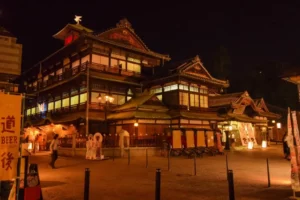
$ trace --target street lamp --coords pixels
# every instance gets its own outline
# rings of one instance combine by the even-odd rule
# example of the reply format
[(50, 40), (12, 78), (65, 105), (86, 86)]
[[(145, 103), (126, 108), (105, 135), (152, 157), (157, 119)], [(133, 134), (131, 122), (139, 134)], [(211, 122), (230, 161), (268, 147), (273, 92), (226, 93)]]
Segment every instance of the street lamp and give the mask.
[[(109, 103), (113, 103), (114, 99), (112, 96), (106, 95), (104, 97), (105, 104), (104, 108), (105, 114), (105, 133), (109, 134), (107, 133), (109, 132), (108, 129), (107, 115), (107, 111), (108, 109)], [(102, 97), (100, 93), (99, 94), (97, 98), (99, 102), (99, 104), (102, 103)]]

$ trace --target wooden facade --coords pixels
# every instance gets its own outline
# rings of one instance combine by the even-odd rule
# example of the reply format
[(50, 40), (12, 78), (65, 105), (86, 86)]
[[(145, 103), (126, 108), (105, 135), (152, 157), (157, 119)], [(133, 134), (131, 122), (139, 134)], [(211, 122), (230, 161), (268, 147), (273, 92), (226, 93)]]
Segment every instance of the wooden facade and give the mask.
[[(266, 110), (264, 106), (259, 108), (251, 98), (222, 94), (229, 86), (229, 82), (225, 80), (219, 80), (213, 77), (206, 69), (198, 56), (181, 62), (170, 62), (170, 56), (152, 52), (135, 33), (129, 22), (125, 19), (119, 22), (116, 27), (99, 34), (79, 24), (69, 24), (53, 36), (63, 41), (66, 45), (40, 62), (24, 75), (26, 92), (31, 98), (26, 101), (26, 117), (25, 126), (41, 126), (47, 124), (52, 124), (74, 125), (81, 136), (85, 136), (89, 133), (99, 132), (114, 136), (122, 129), (126, 130), (135, 138), (162, 135), (170, 136), (173, 130), (180, 131), (184, 135), (190, 131), (213, 131), (217, 130), (218, 123), (233, 119), (255, 123), (267, 122), (268, 117), (274, 117), (274, 115)], [(231, 98), (236, 98), (233, 103)]]

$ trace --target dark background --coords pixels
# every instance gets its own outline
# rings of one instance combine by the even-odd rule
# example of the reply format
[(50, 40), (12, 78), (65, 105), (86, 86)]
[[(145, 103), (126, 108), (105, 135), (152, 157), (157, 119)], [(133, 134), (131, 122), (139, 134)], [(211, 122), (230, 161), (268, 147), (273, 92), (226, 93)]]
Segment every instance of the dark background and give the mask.
[(284, 71), (290, 67), (298, 66), (300, 26), (300, 4), (289, 1), (280, 4), (261, 1), (257, 3), (227, 1), (148, 1), (98, 1), (98, 3), (89, 3), (93, 1), (14, 1), (0, 1), (0, 24), (14, 34), (23, 45), (23, 70), (30, 68), (40, 60), (60, 48), (63, 44), (51, 37), (68, 23), (74, 23), (74, 15), (82, 15), (82, 25), (100, 32), (112, 27), (121, 19), (125, 17), (129, 20), (137, 33), (151, 50), (170, 55), (173, 61), (193, 57), (198, 54), (207, 69), (216, 77), (229, 80), (231, 85), (228, 92), (239, 92), (247, 90), (253, 98), (264, 97), (267, 102), (285, 108), (290, 105), (293, 109), (299, 106), (296, 86), (281, 80), (279, 76)]

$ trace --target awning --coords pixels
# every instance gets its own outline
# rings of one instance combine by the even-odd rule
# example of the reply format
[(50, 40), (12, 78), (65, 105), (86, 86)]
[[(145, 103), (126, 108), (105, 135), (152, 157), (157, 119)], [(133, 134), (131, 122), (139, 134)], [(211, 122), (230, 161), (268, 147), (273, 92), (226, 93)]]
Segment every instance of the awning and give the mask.
[(130, 111), (126, 112), (112, 113), (108, 115), (107, 119), (112, 120), (129, 119), (137, 118), (140, 119), (170, 119), (171, 117), (171, 116), (164, 112), (156, 112), (138, 111)]
[(217, 112), (196, 112), (183, 111), (179, 112), (171, 112), (171, 114), (172, 118), (179, 117), (190, 119), (206, 120), (210, 120), (221, 121), (225, 120), (225, 118), (220, 116), (219, 116)]
[(267, 123), (267, 120), (255, 119), (243, 114), (238, 114), (228, 113), (226, 117), (228, 121), (229, 120), (230, 120), (234, 121), (233, 120), (241, 122), (256, 123)]

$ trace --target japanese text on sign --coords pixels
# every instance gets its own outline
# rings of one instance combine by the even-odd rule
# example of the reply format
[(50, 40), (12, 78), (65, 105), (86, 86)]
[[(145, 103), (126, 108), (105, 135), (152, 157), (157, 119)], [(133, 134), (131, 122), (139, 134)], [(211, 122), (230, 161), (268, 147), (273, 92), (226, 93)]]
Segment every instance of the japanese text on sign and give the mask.
[(9, 116), (9, 115), (6, 117), (1, 117), (1, 133), (5, 133), (6, 132), (11, 133), (15, 133), (15, 117), (13, 116)]
[(12, 170), (12, 165), (11, 167), (12, 162), (14, 159), (13, 154), (10, 152), (4, 152), (3, 154), (2, 152), (1, 159), (1, 167), (7, 171), (8, 170)]

